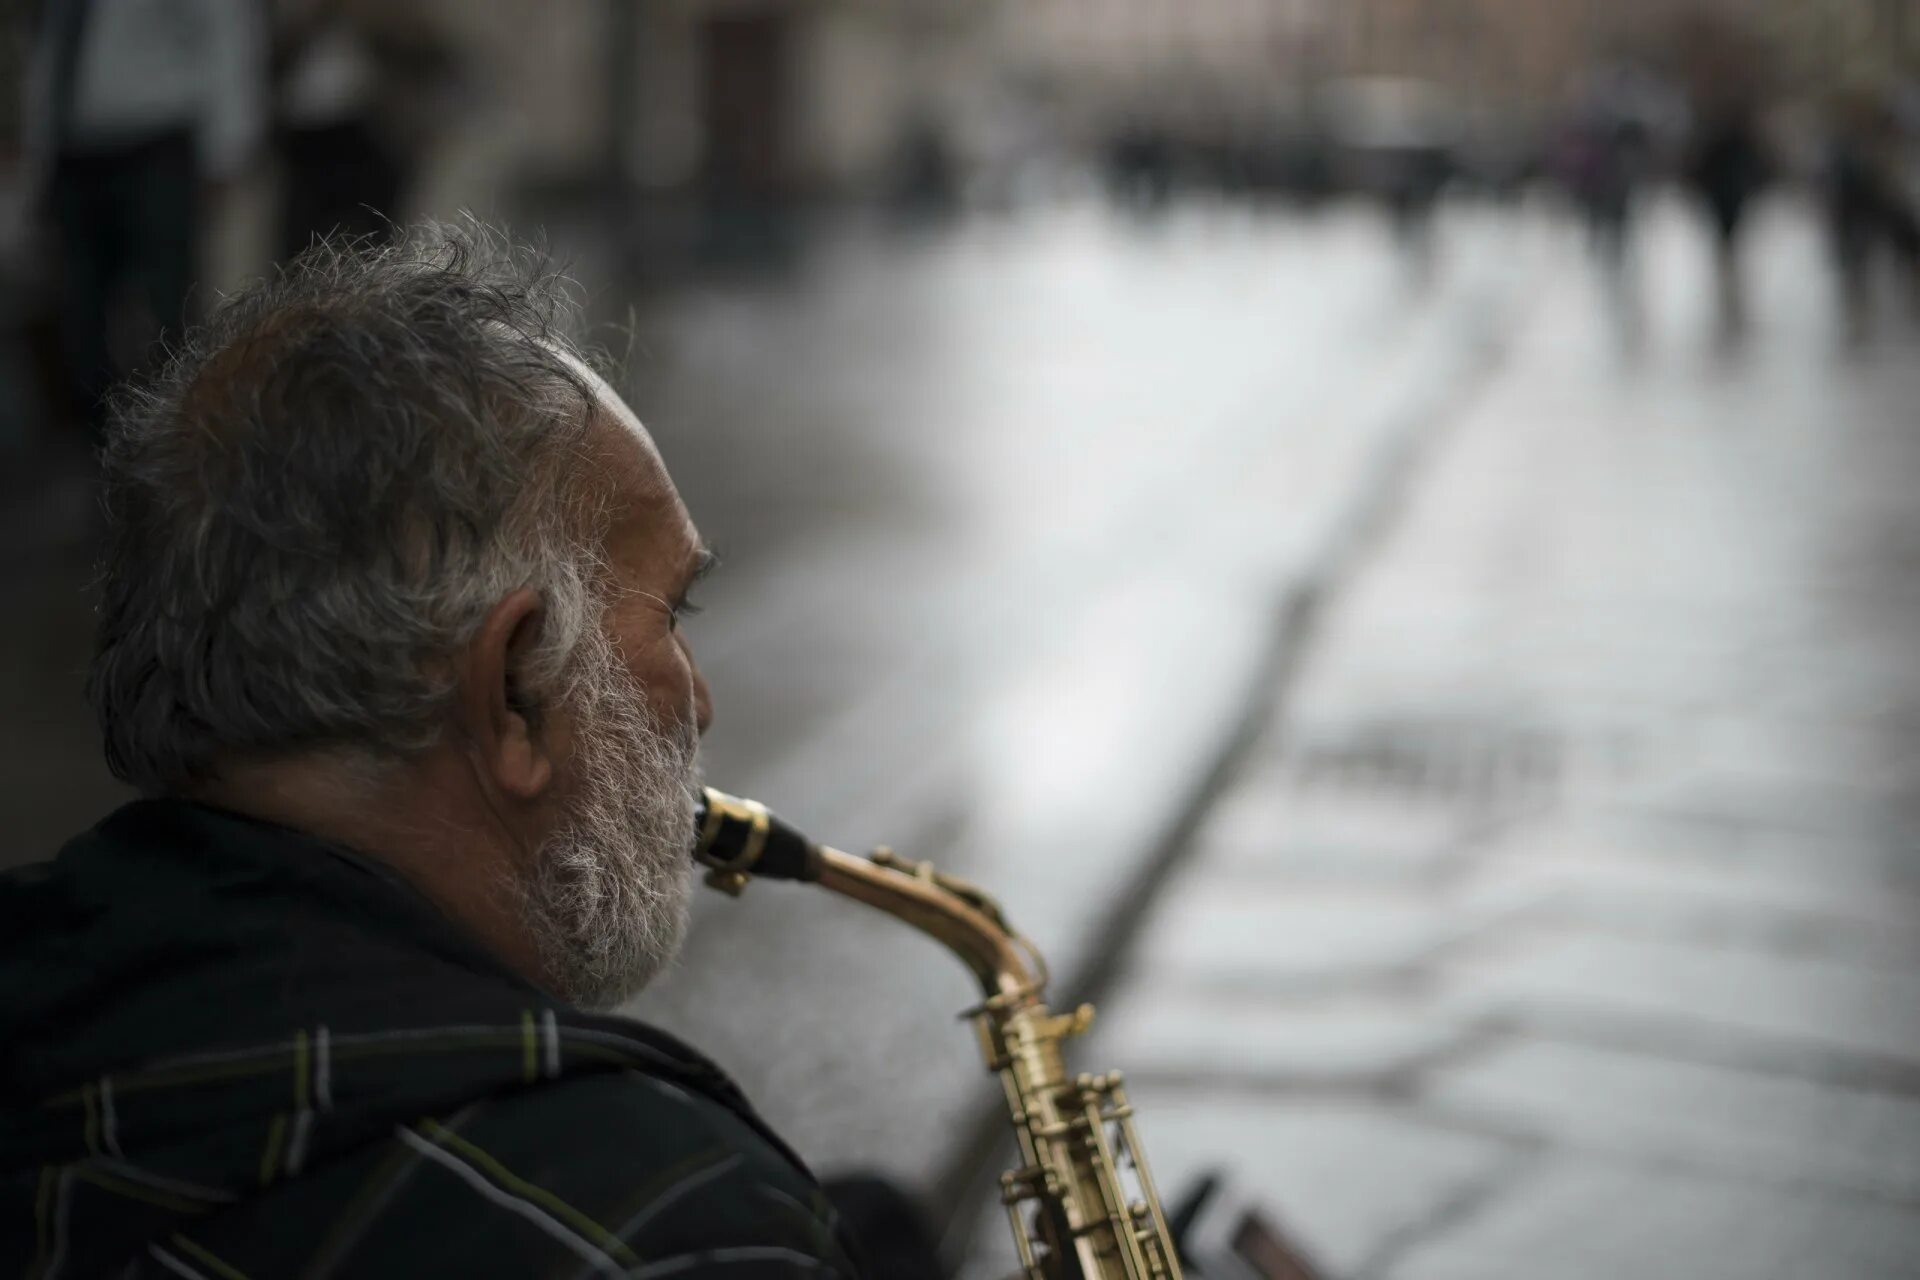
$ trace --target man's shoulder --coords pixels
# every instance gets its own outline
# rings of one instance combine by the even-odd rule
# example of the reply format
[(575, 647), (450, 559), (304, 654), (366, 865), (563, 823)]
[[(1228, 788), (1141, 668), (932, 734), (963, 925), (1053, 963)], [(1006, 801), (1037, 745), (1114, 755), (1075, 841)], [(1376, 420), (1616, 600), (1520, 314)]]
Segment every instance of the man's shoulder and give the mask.
[(547, 1148), (556, 1159), (613, 1165), (629, 1170), (637, 1166), (672, 1167), (716, 1153), (732, 1158), (741, 1171), (779, 1184), (806, 1189), (816, 1186), (810, 1173), (748, 1113), (709, 1092), (648, 1071), (630, 1068), (568, 1075), (490, 1098), (471, 1110), (472, 1119), (507, 1141), (524, 1141), (530, 1154)]
[(510, 1189), (523, 1182), (537, 1204), (542, 1189), (562, 1204), (578, 1205), (583, 1231), (619, 1260), (706, 1256), (767, 1263), (765, 1274), (853, 1274), (840, 1247), (835, 1212), (812, 1175), (751, 1116), (724, 1099), (641, 1070), (627, 1069), (566, 1076), (486, 1100), (442, 1121), (425, 1121), (411, 1128), (419, 1154), (457, 1176), (478, 1177)]
[(184, 1228), (186, 1246), (252, 1274), (297, 1270), (323, 1259), (318, 1274), (609, 1275), (642, 1274), (852, 1280), (856, 1273), (840, 1242), (834, 1212), (813, 1180), (722, 1102), (639, 1070), (615, 1070), (563, 1076), (495, 1094), (452, 1112), (395, 1125), (386, 1136), (250, 1205)]

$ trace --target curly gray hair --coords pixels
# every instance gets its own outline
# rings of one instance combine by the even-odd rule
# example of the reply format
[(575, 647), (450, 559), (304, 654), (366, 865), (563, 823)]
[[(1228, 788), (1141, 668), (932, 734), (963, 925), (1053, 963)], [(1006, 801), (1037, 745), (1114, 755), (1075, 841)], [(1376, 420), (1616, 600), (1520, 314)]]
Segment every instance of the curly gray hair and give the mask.
[(331, 747), (370, 760), (398, 758), (435, 742), (452, 679), (451, 657), (503, 595), (524, 585), (542, 592), (546, 610), (537, 650), (522, 675), (531, 699), (558, 693), (576, 643), (598, 617), (598, 497), (581, 460), (594, 399), (567, 333), (578, 309), (560, 277), (482, 228), (428, 225), (383, 248), (352, 241), (318, 246), (277, 276), (225, 301), (153, 379), (117, 394), (104, 464), (109, 530), (97, 640), (87, 688), (115, 775), (150, 792), (180, 789), (212, 776), (221, 759)]

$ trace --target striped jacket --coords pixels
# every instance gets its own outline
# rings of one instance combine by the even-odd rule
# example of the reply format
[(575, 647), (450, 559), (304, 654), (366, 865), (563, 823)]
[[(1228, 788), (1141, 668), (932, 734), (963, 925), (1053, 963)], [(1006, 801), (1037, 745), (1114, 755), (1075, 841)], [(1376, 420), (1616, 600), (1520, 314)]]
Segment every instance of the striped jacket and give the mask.
[(129, 804), (46, 862), (0, 877), (0, 1277), (172, 1276), (224, 1280), (346, 1276), (847, 1278), (855, 1274), (819, 1185), (715, 1067), (673, 1038), (624, 1018), (593, 1016), (555, 1002), (508, 971), (382, 865), (283, 829), (173, 799)]

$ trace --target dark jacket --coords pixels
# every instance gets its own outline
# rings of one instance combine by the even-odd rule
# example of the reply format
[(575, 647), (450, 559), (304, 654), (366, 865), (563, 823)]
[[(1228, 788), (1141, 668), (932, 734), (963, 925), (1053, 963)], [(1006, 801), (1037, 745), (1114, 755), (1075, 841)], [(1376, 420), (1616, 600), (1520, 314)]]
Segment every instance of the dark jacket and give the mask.
[(436, 1276), (853, 1277), (817, 1183), (714, 1066), (672, 1038), (624, 1018), (589, 1015), (553, 1000), (505, 968), (383, 865), (282, 828), (174, 800), (148, 800), (127, 806), (45, 862), (0, 877), (0, 1275), (209, 1277)]

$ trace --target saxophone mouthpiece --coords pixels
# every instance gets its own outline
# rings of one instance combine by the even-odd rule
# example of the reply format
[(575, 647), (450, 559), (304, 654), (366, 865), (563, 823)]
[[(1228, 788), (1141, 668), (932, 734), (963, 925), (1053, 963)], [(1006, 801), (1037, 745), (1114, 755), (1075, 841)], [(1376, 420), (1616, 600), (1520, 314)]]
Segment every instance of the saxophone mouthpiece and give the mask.
[(809, 881), (818, 879), (821, 859), (817, 847), (796, 829), (775, 817), (758, 801), (739, 798), (709, 787), (704, 788), (695, 814), (696, 837), (691, 851), (695, 860), (709, 869), (708, 884), (736, 896), (750, 878)]

